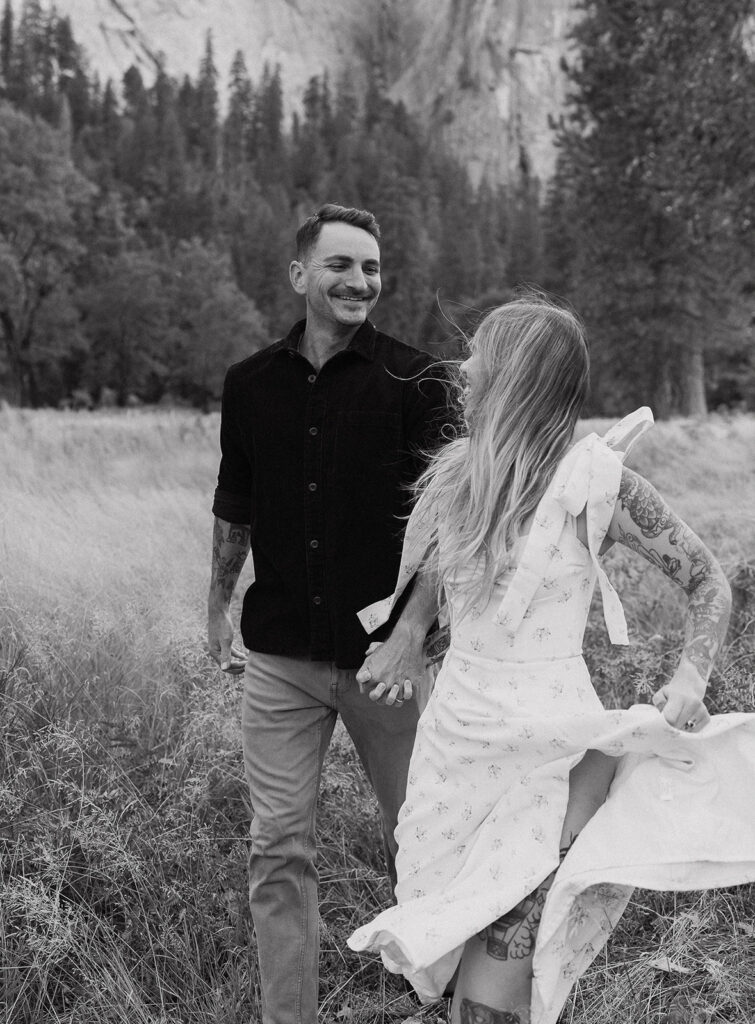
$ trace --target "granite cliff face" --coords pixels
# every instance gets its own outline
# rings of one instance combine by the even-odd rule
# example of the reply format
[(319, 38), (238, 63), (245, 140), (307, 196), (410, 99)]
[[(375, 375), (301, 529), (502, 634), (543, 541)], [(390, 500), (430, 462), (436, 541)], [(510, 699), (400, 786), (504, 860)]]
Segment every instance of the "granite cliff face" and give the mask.
[(513, 181), (524, 164), (541, 179), (547, 179), (553, 170), (554, 152), (548, 116), (557, 116), (563, 105), (566, 82), (559, 65), (568, 48), (567, 36), (573, 20), (573, 3), (564, 0), (415, 0), (414, 13), (422, 27), (415, 49), (393, 87), (393, 93), (440, 131), (456, 153), (463, 155), (474, 180), (483, 175), (498, 181)]
[(251, 76), (257, 79), (265, 63), (281, 65), (288, 109), (298, 108), (307, 80), (327, 69), (333, 82), (347, 68), (359, 82), (370, 62), (377, 60), (384, 69), (389, 93), (438, 132), (465, 161), (475, 181), (485, 174), (491, 181), (513, 181), (524, 165), (542, 180), (551, 174), (554, 155), (548, 115), (557, 115), (563, 103), (564, 81), (558, 63), (567, 50), (567, 34), (573, 18), (573, 0), (381, 0), (368, 4), (345, 0), (337, 4), (316, 0), (57, 0), (57, 11), (71, 16), (74, 32), (102, 77), (118, 80), (131, 62), (139, 64), (149, 77), (162, 53), (168, 73), (196, 75), (208, 30), (212, 31), (216, 65), (225, 77), (236, 49), (243, 50)]

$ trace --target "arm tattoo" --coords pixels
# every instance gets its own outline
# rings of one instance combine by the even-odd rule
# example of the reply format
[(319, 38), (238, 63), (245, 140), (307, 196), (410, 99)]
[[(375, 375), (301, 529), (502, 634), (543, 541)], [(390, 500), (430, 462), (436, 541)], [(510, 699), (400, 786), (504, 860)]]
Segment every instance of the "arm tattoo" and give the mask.
[(624, 468), (618, 498), (619, 509), (628, 512), (633, 528), (624, 528), (618, 523), (618, 539), (629, 548), (639, 553), (685, 591), (689, 600), (686, 619), (684, 653), (703, 678), (707, 679), (714, 659), (725, 637), (730, 606), (730, 588), (721, 568), (703, 543), (669, 507), (654, 488), (644, 478)]
[(506, 1010), (499, 1010), (463, 997), (460, 1007), (460, 1016), (461, 1024), (522, 1024), (519, 1014)]
[(727, 580), (721, 575), (720, 579), (701, 579), (695, 586), (694, 590), (688, 591), (689, 599), (685, 637), (684, 652), (689, 660), (698, 670), (703, 678), (707, 679), (714, 660), (725, 638), (731, 604), (730, 591)]
[(218, 593), (226, 603), (230, 601), (235, 586), (248, 554), (250, 538), (250, 527), (246, 525), (232, 524), (216, 518), (213, 531), (211, 582), (211, 591)]

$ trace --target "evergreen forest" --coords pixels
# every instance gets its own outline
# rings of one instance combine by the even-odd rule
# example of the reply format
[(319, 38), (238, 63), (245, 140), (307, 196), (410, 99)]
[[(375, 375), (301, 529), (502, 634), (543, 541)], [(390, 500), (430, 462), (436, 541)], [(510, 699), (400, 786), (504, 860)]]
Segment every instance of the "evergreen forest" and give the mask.
[(0, 398), (17, 405), (75, 407), (171, 403), (213, 408), (228, 365), (281, 337), (303, 312), (286, 276), (296, 228), (322, 201), (373, 209), (382, 228), (383, 293), (373, 318), (381, 329), (445, 358), (457, 356), (479, 313), (530, 284), (554, 292), (575, 307), (587, 324), (594, 364), (590, 413), (612, 415), (648, 403), (661, 416), (702, 414), (709, 408), (755, 409), (755, 119), (755, 38), (752, 0), (666, 0), (585, 0), (574, 32), (567, 107), (552, 127), (558, 146), (557, 171), (549, 183), (535, 179), (523, 152), (516, 184), (471, 183), (463, 165), (431, 130), (390, 97), (378, 52), (363, 88), (346, 75), (333, 82), (326, 71), (310, 80), (299, 111), (285, 117), (280, 67), (248, 68), (239, 50), (222, 89), (210, 34), (196, 75), (177, 80), (159, 66), (149, 78), (133, 65), (119, 82), (101, 82), (75, 38), (75, 25), (39, 0), (5, 1), (0, 26)]

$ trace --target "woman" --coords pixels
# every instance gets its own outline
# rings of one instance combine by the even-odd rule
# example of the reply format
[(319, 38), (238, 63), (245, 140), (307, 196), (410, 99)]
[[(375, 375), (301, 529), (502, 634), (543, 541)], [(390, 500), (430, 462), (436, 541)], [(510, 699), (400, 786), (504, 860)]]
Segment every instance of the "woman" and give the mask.
[[(397, 904), (354, 933), (348, 943), (356, 950), (379, 950), (388, 969), (405, 974), (425, 1002), (454, 986), (452, 1024), (554, 1024), (573, 983), (593, 959), (622, 913), (634, 885), (669, 890), (729, 884), (755, 879), (755, 825), (741, 786), (717, 787), (718, 779), (755, 777), (755, 715), (723, 715), (712, 721), (702, 701), (713, 660), (724, 638), (730, 603), (728, 583), (711, 553), (644, 479), (621, 465), (624, 453), (653, 420), (649, 410), (638, 410), (601, 439), (593, 434), (573, 445), (573, 431), (588, 388), (588, 357), (582, 326), (573, 314), (537, 297), (501, 305), (485, 318), (470, 343), (463, 405), (469, 433), (440, 451), (420, 481), (418, 501), (407, 528), (399, 585), (393, 596), (359, 613), (367, 629), (377, 628), (418, 568), (436, 577), (450, 613), (451, 644), (419, 727), (398, 829)], [(647, 705), (620, 711), (604, 711), (580, 655), (593, 586), (598, 580), (611, 641), (627, 644), (624, 611), (597, 558), (614, 541), (634, 549), (684, 589), (688, 597), (684, 648), (675, 673)], [(699, 828), (705, 814), (715, 817), (715, 828)]]

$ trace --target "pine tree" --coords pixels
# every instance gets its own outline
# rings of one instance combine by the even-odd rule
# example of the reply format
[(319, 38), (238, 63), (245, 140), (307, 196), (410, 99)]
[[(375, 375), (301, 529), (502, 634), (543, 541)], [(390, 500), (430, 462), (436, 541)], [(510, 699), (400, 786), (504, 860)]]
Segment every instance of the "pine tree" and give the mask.
[(263, 186), (275, 184), (287, 184), (288, 176), (287, 157), (283, 135), (283, 93), (280, 67), (276, 66), (272, 73), (266, 63), (262, 78), (255, 95), (253, 123), (253, 140), (254, 162), (256, 177)]
[(196, 92), (196, 111), (197, 147), (199, 159), (205, 169), (213, 171), (217, 168), (219, 155), (219, 122), (218, 73), (215, 65), (211, 31), (207, 32), (204, 55), (200, 63)]
[(379, 188), (374, 195), (374, 209), (379, 212), (381, 231), (381, 257), (383, 286), (380, 311), (381, 328), (410, 344), (419, 345), (421, 325), (433, 300), (431, 277), (433, 248), (423, 216), (419, 181), (403, 176), (397, 170), (397, 162), (389, 157), (387, 166), (381, 169)]
[(344, 204), (360, 206), (362, 201), (358, 184), (359, 164), (359, 151), (362, 143), (361, 136), (360, 105), (351, 75), (346, 71), (339, 80), (335, 94), (331, 133), (331, 173), (328, 192), (332, 195), (338, 195)]
[(7, 97), (12, 71), (12, 62), (14, 42), (14, 21), (13, 10), (10, 0), (5, 0), (0, 28), (0, 96)]
[(311, 76), (303, 95), (303, 119), (299, 122), (298, 137), (298, 144), (293, 154), (292, 164), (293, 186), (309, 197), (313, 198), (322, 194), (324, 180), (328, 170), (328, 161), (322, 136), (323, 110), (321, 81), (319, 76)]
[(135, 191), (148, 199), (153, 199), (159, 187), (158, 154), (158, 127), (150, 96), (138, 67), (131, 65), (124, 74), (123, 83), (124, 113), (121, 120), (115, 162), (117, 175)]
[(573, 88), (570, 112), (561, 129), (557, 203), (574, 236), (574, 254), (569, 270), (575, 305), (585, 313), (595, 341), (593, 362), (607, 412), (632, 402), (653, 400), (659, 414), (705, 412), (705, 364), (718, 358), (710, 339), (727, 349), (745, 342), (743, 288), (749, 283), (755, 210), (755, 126), (749, 113), (755, 76), (745, 40), (751, 12), (750, 0), (711, 5), (702, 0), (669, 0), (661, 6), (638, 0), (592, 0), (574, 31), (581, 58), (568, 70)]
[(185, 185), (186, 171), (185, 142), (178, 114), (175, 84), (167, 74), (161, 61), (159, 65), (153, 86), (148, 91), (148, 102), (152, 115), (154, 127), (153, 167), (154, 179), (160, 194), (160, 198), (169, 202), (182, 194)]
[(132, 63), (124, 74), (122, 91), (124, 103), (124, 113), (135, 120), (144, 113), (148, 105), (147, 93), (140, 70)]
[(105, 149), (112, 154), (116, 146), (120, 133), (120, 121), (117, 100), (112, 81), (108, 79), (103, 92), (99, 117), (101, 123)]
[(508, 219), (510, 238), (509, 256), (506, 274), (509, 285), (538, 285), (544, 278), (544, 244), (539, 181), (532, 176), (528, 159), (522, 153), (519, 180), (511, 190)]
[(21, 9), (11, 63), (9, 98), (26, 112), (37, 113), (42, 110), (46, 84), (49, 74), (48, 21), (40, 0), (24, 0)]
[(223, 129), (223, 153), (227, 173), (233, 175), (248, 162), (252, 116), (253, 90), (242, 50), (236, 50), (230, 70), (228, 111)]
[(66, 95), (69, 104), (74, 138), (87, 125), (91, 123), (96, 111), (96, 105), (93, 99), (93, 87), (88, 78), (83, 54), (74, 37), (70, 19), (65, 17), (54, 20), (54, 46), (57, 71), (57, 90)]
[(441, 298), (468, 301), (480, 293), (482, 285), (481, 269), (483, 257), (478, 221), (475, 212), (475, 197), (465, 169), (456, 159), (446, 155), (438, 163), (436, 174), (438, 200), (441, 213), (438, 252), (433, 279)]
[(271, 75), (267, 64), (263, 72), (262, 82), (258, 92), (258, 109), (257, 113), (261, 134), (262, 144), (271, 153), (278, 154), (282, 148), (283, 124), (283, 95), (280, 64), (276, 66)]

